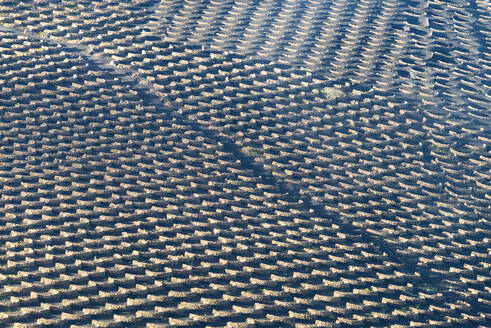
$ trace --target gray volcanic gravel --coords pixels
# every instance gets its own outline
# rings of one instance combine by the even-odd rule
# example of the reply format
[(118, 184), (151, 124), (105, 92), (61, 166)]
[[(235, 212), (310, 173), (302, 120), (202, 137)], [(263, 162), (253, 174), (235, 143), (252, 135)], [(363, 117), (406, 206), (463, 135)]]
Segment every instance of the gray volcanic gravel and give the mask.
[(0, 11), (0, 327), (491, 327), (491, 119), (491, 9), (487, 1), (305, 0), (238, 0), (44, 1), (1, 1)]

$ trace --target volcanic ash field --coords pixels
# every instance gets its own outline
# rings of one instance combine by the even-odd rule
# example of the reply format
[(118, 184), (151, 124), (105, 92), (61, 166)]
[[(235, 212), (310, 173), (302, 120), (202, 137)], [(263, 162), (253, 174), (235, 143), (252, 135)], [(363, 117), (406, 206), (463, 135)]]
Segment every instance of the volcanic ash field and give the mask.
[(491, 6), (487, 0), (337, 0), (206, 0), (4, 1), (0, 3), (0, 327), (398, 327), (491, 327)]

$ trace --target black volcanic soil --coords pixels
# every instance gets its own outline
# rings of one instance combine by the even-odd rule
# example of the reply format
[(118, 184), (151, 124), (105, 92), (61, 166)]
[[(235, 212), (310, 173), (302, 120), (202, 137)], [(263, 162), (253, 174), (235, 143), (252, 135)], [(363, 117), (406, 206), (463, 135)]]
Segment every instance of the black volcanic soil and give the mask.
[(66, 1), (4, 1), (0, 6), (0, 326), (13, 327), (386, 327), (490, 327), (490, 215), (491, 185), (490, 118), (490, 10), (485, 1), (246, 1)]

